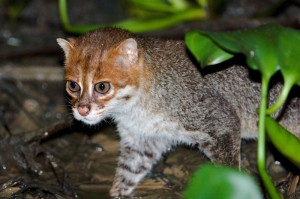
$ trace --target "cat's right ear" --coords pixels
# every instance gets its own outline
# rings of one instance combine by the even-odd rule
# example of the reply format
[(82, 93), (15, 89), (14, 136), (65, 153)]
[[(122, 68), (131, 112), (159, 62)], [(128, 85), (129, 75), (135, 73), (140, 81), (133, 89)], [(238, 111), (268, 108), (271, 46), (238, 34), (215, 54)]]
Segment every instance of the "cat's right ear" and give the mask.
[(115, 50), (117, 57), (116, 62), (118, 66), (122, 66), (124, 68), (129, 68), (137, 63), (138, 59), (138, 49), (136, 40), (132, 38), (131, 38), (124, 40)]
[(68, 41), (64, 39), (58, 38), (57, 37), (57, 42), (59, 45), (63, 50), (65, 54), (66, 59), (69, 55), (70, 51), (73, 47), (71, 43)]

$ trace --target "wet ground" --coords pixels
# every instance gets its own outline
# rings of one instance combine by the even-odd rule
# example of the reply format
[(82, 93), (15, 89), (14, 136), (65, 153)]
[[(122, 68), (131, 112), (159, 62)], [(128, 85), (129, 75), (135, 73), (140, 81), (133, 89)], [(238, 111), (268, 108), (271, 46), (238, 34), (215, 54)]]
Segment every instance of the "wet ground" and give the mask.
[[(100, 198), (108, 198), (108, 191), (113, 179), (118, 153), (119, 139), (113, 124), (109, 123), (101, 124), (96, 127), (89, 128), (73, 121), (70, 114), (64, 90), (64, 85), (62, 77), (63, 71), (61, 67), (48, 66), (23, 68), (18, 66), (10, 67), (3, 66), (1, 72), (5, 71), (6, 78), (1, 79), (0, 110), (1, 110), (0, 141), (0, 198), (10, 197), (15, 198)], [(135, 192), (136, 198), (182, 198), (182, 191), (191, 175), (198, 166), (208, 161), (200, 152), (195, 149), (183, 146), (169, 152), (139, 186)], [(282, 167), (279, 162), (274, 160), (273, 155), (268, 155), (268, 166), (274, 180), (286, 194), (293, 184), (297, 183), (297, 176)], [(242, 167), (256, 177), (256, 141), (243, 141)], [(293, 194), (299, 193), (299, 187), (292, 189)], [(21, 78), (17, 76), (23, 74)]]
[[(64, 87), (63, 72), (63, 56), (55, 41), (55, 37), (67, 37), (59, 25), (56, 1), (44, 0), (31, 0), (16, 24), (10, 22), (4, 7), (0, 9), (0, 70), (0, 198), (81, 198), (85, 199), (102, 198), (108, 198), (108, 191), (112, 182), (117, 161), (119, 139), (114, 125), (109, 122), (90, 128), (73, 121), (70, 112)], [(208, 161), (197, 149), (182, 146), (169, 152), (139, 186), (135, 192), (136, 198), (150, 199), (155, 198), (182, 198), (182, 191), (193, 172), (201, 164)], [(208, 29), (231, 29), (246, 26), (253, 26), (258, 25), (266, 21), (279, 20), (292, 26), (298, 27), (300, 12), (296, 2), (284, 9), (282, 14), (275, 17), (259, 20), (248, 19), (259, 9), (247, 1), (233, 1), (232, 5), (224, 12), (223, 21), (217, 21), (182, 25), (175, 28), (157, 33), (147, 33), (166, 37), (182, 37), (185, 31), (194, 27), (202, 27)], [(104, 5), (102, 1), (91, 1), (77, 8), (81, 1), (76, 0), (71, 7), (70, 13), (72, 20), (78, 23), (87, 23), (104, 22), (121, 19), (125, 14), (112, 0), (110, 4)], [(299, 172), (286, 163), (282, 158), (277, 155), (271, 147), (267, 159), (268, 169), (275, 183), (287, 198), (300, 198)], [(242, 145), (242, 167), (257, 177), (256, 162), (256, 141), (244, 141)], [(267, 5), (258, 0), (261, 10), (267, 9)], [(95, 12), (95, 17), (84, 15), (84, 11)], [(108, 8), (113, 9), (110, 15), (106, 14), (101, 15)], [(101, 12), (96, 9), (97, 5)]]
[[(28, 76), (26, 80), (6, 79), (1, 84), (5, 90), (1, 94), (1, 120), (2, 124), (0, 128), (1, 135), (0, 162), (0, 167), (2, 187), (0, 185), (1, 197), (10, 196), (12, 192), (29, 195), (42, 194), (46, 197), (58, 195), (62, 197), (72, 197), (76, 195), (80, 198), (106, 198), (114, 175), (118, 153), (118, 137), (113, 125), (103, 124), (91, 129), (77, 123), (73, 124), (68, 119), (70, 115), (65, 101), (64, 85), (62, 79), (45, 81), (34, 79), (45, 72), (49, 73), (45, 66), (42, 70), (38, 69), (29, 71), (32, 79)], [(193, 170), (200, 164), (202, 157), (195, 149), (179, 148), (166, 157), (137, 189), (136, 195), (145, 198), (181, 198), (181, 191)], [(62, 73), (62, 68), (57, 68), (58, 73)], [(185, 162), (184, 166), (180, 162)]]

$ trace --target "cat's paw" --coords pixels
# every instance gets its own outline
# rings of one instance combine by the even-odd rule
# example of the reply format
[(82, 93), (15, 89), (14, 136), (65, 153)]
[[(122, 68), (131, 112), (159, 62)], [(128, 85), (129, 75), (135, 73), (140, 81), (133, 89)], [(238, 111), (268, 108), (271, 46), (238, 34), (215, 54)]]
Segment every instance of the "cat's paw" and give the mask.
[(118, 197), (123, 196), (129, 196), (132, 192), (134, 190), (134, 186), (128, 186), (126, 182), (124, 181), (126, 180), (115, 180), (110, 190), (110, 196), (118, 198)]

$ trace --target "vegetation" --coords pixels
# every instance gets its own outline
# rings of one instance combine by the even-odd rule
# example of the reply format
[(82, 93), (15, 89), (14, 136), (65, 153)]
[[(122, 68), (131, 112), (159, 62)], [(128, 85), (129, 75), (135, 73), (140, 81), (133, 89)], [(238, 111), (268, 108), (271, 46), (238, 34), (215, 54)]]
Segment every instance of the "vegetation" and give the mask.
[[(205, 67), (223, 62), (233, 57), (238, 54), (244, 54), (246, 58), (248, 66), (255, 70), (259, 70), (262, 76), (261, 99), (261, 103), (258, 111), (259, 115), (258, 150), (257, 148), (258, 162), (258, 169), (270, 197), (276, 199), (282, 197), (276, 189), (266, 171), (266, 133), (276, 148), (294, 164), (300, 167), (300, 156), (295, 155), (294, 151), (299, 151), (300, 147), (300, 142), (298, 138), (293, 135), (277, 123), (277, 122), (269, 116), (283, 106), (291, 89), (295, 85), (300, 86), (300, 68), (299, 61), (300, 48), (297, 46), (300, 42), (300, 32), (292, 29), (286, 28), (273, 24), (251, 29), (228, 32), (192, 31), (186, 35), (186, 43), (189, 49), (201, 65), (201, 67)], [(165, 1), (159, 0), (147, 1), (127, 0), (129, 11), (132, 14), (133, 18), (110, 24), (77, 26), (79, 25), (71, 25), (68, 17), (66, 0), (59, 0), (59, 9), (62, 24), (66, 31), (74, 33), (83, 33), (104, 26), (115, 26), (127, 29), (133, 32), (141, 32), (159, 30), (189, 20), (201, 20), (206, 19), (209, 11), (213, 14), (213, 9), (216, 9), (225, 2), (221, 0), (214, 5), (210, 5), (212, 1), (204, 0), (170, 0), (168, 5)], [(205, 183), (213, 190), (220, 186), (226, 187), (232, 178), (232, 176), (239, 175), (230, 169), (218, 167), (205, 166), (198, 171), (192, 179), (185, 193), (186, 198), (195, 198), (193, 194), (207, 198), (207, 190), (200, 190), (199, 179), (206, 179)], [(274, 74), (280, 70), (284, 80), (284, 84), (281, 94), (275, 104), (271, 107), (267, 107), (267, 100), (270, 79), (274, 76)], [(249, 198), (260, 198), (261, 195), (251, 179), (247, 177), (241, 177), (244, 186), (253, 187), (252, 191), (255, 191), (257, 195), (249, 195)], [(217, 184), (218, 180), (207, 181), (207, 176), (212, 172), (216, 172), (218, 176), (223, 176), (225, 180)], [(215, 195), (211, 198), (233, 198), (237, 192), (233, 191), (222, 195)], [(284, 1), (279, 0), (277, 4), (266, 13), (271, 13), (279, 7)], [(232, 185), (231, 189), (241, 189)], [(246, 174), (239, 174), (242, 176)]]
[[(283, 106), (290, 92), (291, 88), (295, 85), (300, 86), (300, 32), (292, 29), (273, 24), (257, 28), (251, 29), (228, 32), (192, 31), (186, 35), (186, 44), (201, 65), (201, 67), (208, 67), (215, 64), (221, 63), (233, 57), (238, 54), (244, 54), (247, 60), (248, 66), (252, 69), (260, 71), (262, 76), (261, 103), (258, 110), (259, 116), (259, 126), (258, 147), (257, 151), (258, 157), (258, 168), (262, 179), (269, 194), (270, 198), (283, 198), (274, 186), (266, 171), (266, 136), (268, 136), (276, 148), (294, 164), (300, 168), (300, 157), (296, 152), (300, 151), (300, 140), (277, 123), (270, 115), (275, 112)], [(131, 17), (130, 19), (109, 24), (95, 25), (72, 25), (68, 16), (66, 0), (58, 0), (61, 23), (67, 32), (76, 33), (80, 34), (100, 27), (109, 26), (115, 26), (127, 29), (133, 32), (141, 32), (158, 30), (170, 27), (179, 23), (192, 20), (204, 20), (213, 15), (225, 1), (221, 0), (210, 1), (208, 0), (153, 0), (149, 1), (131, 0), (126, 0), (127, 7)], [(233, 169), (219, 166), (203, 165), (195, 174), (191, 180), (184, 194), (186, 198), (235, 198), (242, 198), (239, 194), (247, 195), (251, 198), (256, 199), (263, 198), (253, 179), (246, 174)], [(270, 79), (278, 72), (282, 73), (284, 84), (281, 94), (275, 104), (271, 107), (267, 107), (267, 99)], [(4, 6), (8, 8), (8, 15), (13, 24), (16, 24), (18, 19), (30, 0), (0, 0), (0, 6)], [(284, 0), (278, 0), (277, 4), (261, 15), (269, 15), (275, 12), (278, 7), (284, 3)], [(221, 192), (217, 190), (221, 190), (229, 192)]]
[[(65, 30), (69, 32), (74, 33), (80, 34), (98, 28), (108, 26), (114, 26), (122, 28), (129, 30), (133, 32), (141, 32), (158, 30), (169, 27), (182, 22), (192, 20), (202, 20), (206, 18), (206, 14), (207, 0), (190, 1), (192, 0), (169, 1), (169, 4), (164, 1), (160, 0), (143, 1), (131, 0), (125, 1), (131, 6), (130, 11), (134, 16), (133, 18), (118, 22), (109, 24), (95, 25), (71, 25), (68, 15), (67, 10), (67, 4), (66, 0), (59, 0), (59, 10), (61, 22)], [(190, 3), (194, 1), (194, 4)]]
[(227, 167), (221, 166), (208, 165), (204, 165), (198, 170), (194, 174), (193, 178), (191, 178), (190, 183), (184, 193), (185, 199), (240, 199), (261, 199), (263, 198), (255, 181), (247, 174), (243, 172), (239, 172), (235, 169)]
[[(298, 64), (300, 60), (300, 49), (298, 45), (300, 41), (300, 32), (289, 28), (285, 28), (275, 24), (262, 26), (258, 28), (228, 32), (221, 32), (197, 31), (191, 32), (186, 35), (186, 42), (188, 47), (196, 58), (201, 63), (201, 67), (205, 67), (222, 62), (229, 59), (233, 56), (241, 53), (245, 55), (249, 67), (255, 70), (260, 70), (262, 77), (261, 102), (258, 112), (259, 114), (258, 150), (257, 148), (258, 162), (258, 170), (271, 198), (275, 199), (282, 198), (273, 185), (271, 180), (266, 171), (266, 151), (265, 147), (266, 141), (266, 129), (270, 139), (281, 153), (288, 158), (300, 168), (300, 156), (294, 151), (299, 151), (300, 147), (300, 140), (272, 119), (270, 115), (278, 110), (284, 104), (293, 85), (300, 85), (300, 65)], [(267, 100), (269, 83), (271, 78), (279, 70), (284, 77), (284, 83), (281, 94), (275, 104), (271, 107), (267, 109)]]

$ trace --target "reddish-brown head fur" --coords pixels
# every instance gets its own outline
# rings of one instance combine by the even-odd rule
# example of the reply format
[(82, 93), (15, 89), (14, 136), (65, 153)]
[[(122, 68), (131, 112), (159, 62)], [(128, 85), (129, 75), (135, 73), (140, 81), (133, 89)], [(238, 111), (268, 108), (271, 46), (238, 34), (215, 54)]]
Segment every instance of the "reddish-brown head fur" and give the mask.
[[(75, 82), (80, 87), (80, 91), (74, 92), (67, 87), (67, 91), (71, 98), (72, 107), (77, 110), (80, 116), (85, 116), (92, 112), (90, 109), (94, 109), (99, 112), (106, 107), (110, 100), (116, 96), (119, 90), (129, 86), (138, 88), (140, 83), (141, 69), (139, 66), (142, 59), (141, 56), (142, 52), (138, 48), (136, 40), (132, 39), (132, 35), (128, 32), (123, 30), (106, 28), (107, 29), (97, 30), (75, 39), (69, 39), (69, 41), (58, 39), (57, 41), (64, 51), (66, 59), (65, 64), (65, 78), (67, 82), (73, 82), (72, 87)], [(107, 93), (100, 93), (95, 89), (101, 82), (109, 83), (110, 88)], [(129, 95), (124, 98), (129, 98), (132, 96)]]

